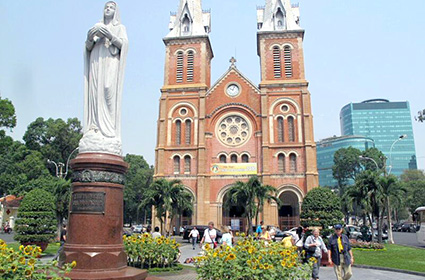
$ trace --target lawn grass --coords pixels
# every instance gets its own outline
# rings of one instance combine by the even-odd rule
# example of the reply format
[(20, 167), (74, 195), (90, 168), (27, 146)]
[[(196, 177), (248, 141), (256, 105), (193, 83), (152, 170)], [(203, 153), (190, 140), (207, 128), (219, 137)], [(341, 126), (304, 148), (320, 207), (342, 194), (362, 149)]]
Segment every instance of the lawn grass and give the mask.
[(425, 272), (425, 250), (421, 249), (398, 245), (392, 244), (387, 244), (386, 247), (387, 250), (383, 251), (369, 251), (353, 250), (355, 264), (362, 265), (366, 265), (378, 267), (382, 267), (391, 268), (414, 271), (419, 272)]
[[(54, 243), (49, 243), (49, 244), (47, 248), (42, 254), (42, 256), (54, 256), (58, 250), (60, 246), (60, 243), (56, 243), (58, 242)], [(22, 245), (18, 242), (13, 242), (7, 244), (8, 247), (13, 249), (16, 250), (14, 251), (19, 250), (19, 246)]]

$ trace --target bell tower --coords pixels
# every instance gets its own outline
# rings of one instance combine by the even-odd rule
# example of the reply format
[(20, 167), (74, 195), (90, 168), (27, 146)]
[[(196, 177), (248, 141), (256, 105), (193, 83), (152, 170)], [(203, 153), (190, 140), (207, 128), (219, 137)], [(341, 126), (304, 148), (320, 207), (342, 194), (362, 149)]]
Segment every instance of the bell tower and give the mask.
[(165, 45), (164, 83), (161, 91), (157, 137), (157, 144), (155, 152), (155, 178), (177, 179), (181, 180), (186, 189), (192, 193), (194, 204), (193, 222), (198, 221), (198, 215), (203, 214), (202, 203), (197, 209), (196, 204), (198, 200), (205, 200), (203, 196), (204, 177), (199, 178), (198, 172), (204, 173), (206, 152), (205, 141), (205, 105), (206, 95), (211, 83), (211, 62), (213, 55), (209, 35), (211, 28), (211, 20), (210, 11), (202, 11), (201, 0), (180, 0), (178, 11), (170, 15), (169, 32), (163, 40)]
[[(305, 78), (303, 46), (304, 32), (300, 25), (298, 4), (292, 6), (290, 0), (266, 0), (265, 6), (257, 8), (257, 53), (260, 58), (261, 78), (260, 88), (262, 101), (263, 129), (263, 156), (264, 172), (263, 176), (264, 182), (276, 186), (298, 186), (304, 194), (313, 188), (318, 186), (318, 178), (316, 158), (316, 146), (314, 141), (310, 94), (308, 90), (308, 82)], [(271, 165), (274, 161), (276, 166)]]

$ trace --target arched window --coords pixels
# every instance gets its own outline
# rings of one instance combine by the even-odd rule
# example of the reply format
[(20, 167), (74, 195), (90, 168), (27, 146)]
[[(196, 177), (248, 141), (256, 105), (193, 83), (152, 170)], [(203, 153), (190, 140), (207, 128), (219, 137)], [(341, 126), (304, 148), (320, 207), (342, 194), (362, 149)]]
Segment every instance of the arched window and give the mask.
[(186, 145), (190, 145), (191, 143), (191, 122), (190, 120), (186, 120), (185, 123), (185, 143)]
[(187, 55), (187, 82), (192, 82), (194, 77), (194, 53), (193, 51), (189, 51)]
[(231, 163), (237, 163), (237, 156), (235, 155), (231, 155)]
[(184, 157), (184, 171), (187, 175), (188, 174), (191, 172), (191, 160), (190, 155), (189, 157), (188, 155)]
[(282, 8), (278, 8), (277, 12), (276, 13), (276, 29), (280, 30), (284, 29), (284, 23), (283, 25), (285, 18), (284, 20), (284, 15), (281, 9)]
[(183, 33), (186, 34), (190, 32), (190, 20), (187, 14), (185, 14), (182, 22), (183, 28)]
[(175, 124), (176, 124), (176, 144), (177, 146), (181, 145), (181, 121), (179, 120), (177, 120)]
[(286, 78), (292, 78), (293, 75), (292, 70), (292, 52), (290, 46), (285, 46), (284, 49), (284, 56), (285, 70), (285, 74)]
[(243, 163), (248, 163), (249, 161), (249, 156), (245, 154), (243, 155), (242, 155), (241, 159)]
[(278, 169), (279, 173), (285, 173), (286, 169), (285, 162), (285, 155), (283, 154), (279, 154), (278, 157)]
[(174, 163), (174, 174), (180, 174), (180, 158), (179, 156), (175, 156), (173, 159)]
[(295, 130), (294, 119), (291, 115), (289, 118), (288, 116), (288, 137), (290, 142), (294, 142), (295, 140)]
[(278, 46), (274, 46), (276, 47), (273, 47), (273, 58), (274, 74), (274, 78), (281, 78), (281, 51), (279, 47)]
[(176, 81), (179, 83), (183, 82), (183, 65), (184, 55), (182, 51), (179, 51), (177, 54), (177, 60)]
[(284, 121), (283, 117), (279, 117), (277, 118), (278, 128), (277, 126), (278, 132), (278, 142), (284, 142)]
[(295, 154), (291, 154), (290, 157), (290, 172), (292, 173), (296, 173), (297, 171), (297, 156)]
[(220, 161), (220, 163), (226, 163), (227, 161), (227, 159), (225, 155), (220, 155), (219, 159)]

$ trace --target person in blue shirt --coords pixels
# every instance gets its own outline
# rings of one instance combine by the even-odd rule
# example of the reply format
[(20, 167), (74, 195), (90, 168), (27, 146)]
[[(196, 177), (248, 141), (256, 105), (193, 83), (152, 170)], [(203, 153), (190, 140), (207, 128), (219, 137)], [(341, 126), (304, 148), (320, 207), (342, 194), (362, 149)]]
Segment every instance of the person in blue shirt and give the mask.
[(258, 226), (257, 225), (256, 233), (257, 237), (260, 237), (261, 235), (263, 230), (262, 229), (262, 228), (264, 224), (264, 223), (262, 220)]

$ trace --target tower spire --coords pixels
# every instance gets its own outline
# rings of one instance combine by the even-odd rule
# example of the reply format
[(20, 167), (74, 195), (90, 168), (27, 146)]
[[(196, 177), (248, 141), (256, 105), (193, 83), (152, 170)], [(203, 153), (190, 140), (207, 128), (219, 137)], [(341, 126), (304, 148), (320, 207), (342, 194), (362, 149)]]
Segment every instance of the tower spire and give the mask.
[(261, 31), (269, 31), (292, 30), (301, 30), (301, 27), (299, 25), (299, 5), (297, 4), (291, 5), (290, 0), (266, 0), (266, 3), (264, 7), (257, 7), (257, 15), (258, 29)]
[(179, 8), (177, 13), (172, 13), (170, 17), (170, 22), (169, 27), (170, 31), (166, 38), (176, 37), (191, 36), (205, 36), (209, 34), (211, 26), (211, 20), (210, 11), (203, 11), (202, 8), (201, 0), (180, 0)]

